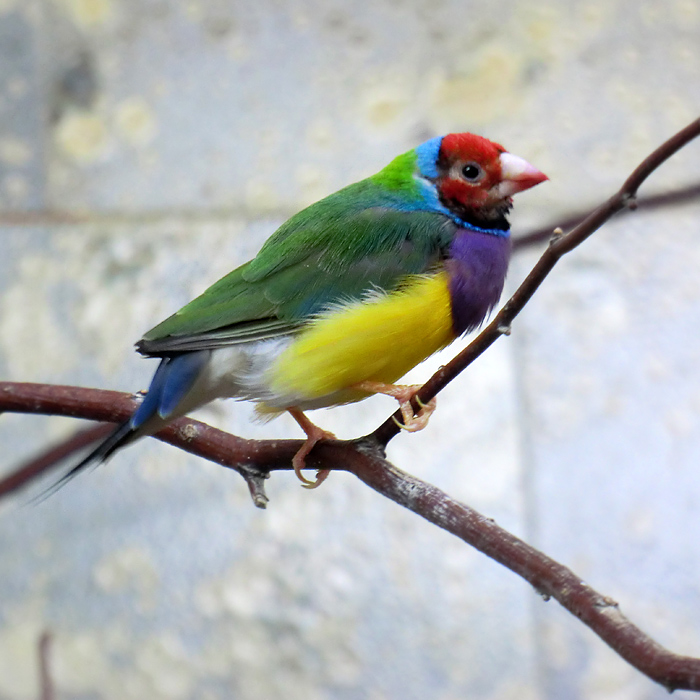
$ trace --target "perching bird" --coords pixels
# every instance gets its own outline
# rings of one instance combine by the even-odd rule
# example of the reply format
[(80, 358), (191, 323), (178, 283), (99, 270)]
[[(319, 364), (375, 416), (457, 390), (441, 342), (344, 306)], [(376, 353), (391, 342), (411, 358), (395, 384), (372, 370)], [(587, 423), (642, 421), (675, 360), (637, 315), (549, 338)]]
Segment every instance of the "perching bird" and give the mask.
[(387, 393), (399, 399), (407, 430), (421, 429), (434, 403), (415, 416), (409, 402), (416, 389), (392, 384), (410, 369), (463, 334), (477, 327), (498, 301), (502, 291), (510, 254), (509, 225), (506, 217), (512, 205), (511, 196), (548, 179), (543, 173), (497, 144), (474, 134), (460, 133), (432, 139), (398, 157), (377, 174), (334, 193), (293, 216), (270, 237), (254, 259), (237, 268), (149, 332), (136, 345), (141, 354), (162, 359), (144, 399), (133, 415), (64, 477), (60, 484), (140, 437), (153, 434), (169, 422), (217, 398), (229, 397), (256, 401), (261, 415), (289, 411), (308, 436), (294, 460), (295, 473), (308, 486), (318, 485), (327, 472), (312, 483), (300, 474), (307, 454), (321, 437), (333, 437), (313, 424), (302, 411), (359, 401), (374, 393)]

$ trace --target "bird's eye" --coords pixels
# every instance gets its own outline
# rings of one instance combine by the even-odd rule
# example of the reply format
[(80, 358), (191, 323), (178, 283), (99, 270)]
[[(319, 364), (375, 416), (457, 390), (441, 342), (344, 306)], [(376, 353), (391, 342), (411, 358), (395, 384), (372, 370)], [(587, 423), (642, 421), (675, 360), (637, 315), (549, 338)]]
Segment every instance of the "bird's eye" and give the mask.
[(462, 167), (462, 175), (467, 181), (472, 182), (476, 182), (482, 177), (483, 173), (482, 168), (476, 163), (471, 162), (466, 164)]

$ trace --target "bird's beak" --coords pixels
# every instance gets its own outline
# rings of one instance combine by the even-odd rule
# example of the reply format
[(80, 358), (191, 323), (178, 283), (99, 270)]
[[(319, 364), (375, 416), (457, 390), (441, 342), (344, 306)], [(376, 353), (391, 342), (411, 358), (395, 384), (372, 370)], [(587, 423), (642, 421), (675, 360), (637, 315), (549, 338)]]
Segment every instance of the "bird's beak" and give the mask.
[(523, 159), (510, 153), (505, 152), (500, 155), (501, 173), (502, 179), (497, 188), (499, 197), (506, 198), (535, 186), (540, 183), (549, 179), (546, 175)]

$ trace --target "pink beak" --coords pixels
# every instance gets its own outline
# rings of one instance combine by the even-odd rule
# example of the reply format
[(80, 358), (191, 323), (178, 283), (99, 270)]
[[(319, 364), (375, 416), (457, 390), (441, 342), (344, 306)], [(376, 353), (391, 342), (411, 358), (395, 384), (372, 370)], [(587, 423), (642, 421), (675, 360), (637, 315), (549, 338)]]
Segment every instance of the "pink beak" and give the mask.
[(505, 152), (500, 155), (502, 182), (497, 186), (497, 190), (500, 197), (505, 198), (528, 189), (540, 183), (549, 179), (546, 175), (523, 159), (510, 153)]

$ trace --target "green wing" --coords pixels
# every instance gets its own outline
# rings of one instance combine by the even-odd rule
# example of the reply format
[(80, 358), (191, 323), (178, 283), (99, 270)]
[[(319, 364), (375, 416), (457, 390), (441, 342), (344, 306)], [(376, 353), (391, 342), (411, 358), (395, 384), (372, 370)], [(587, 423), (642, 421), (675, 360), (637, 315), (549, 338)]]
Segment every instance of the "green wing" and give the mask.
[(451, 239), (453, 227), (444, 216), (431, 212), (401, 211), (383, 206), (381, 199), (372, 196), (367, 207), (367, 181), (363, 181), (317, 203), (297, 214), (276, 231), (254, 259), (231, 272), (173, 315), (147, 333), (137, 346), (143, 354), (157, 354), (218, 347), (289, 334), (298, 330), (314, 316), (336, 303), (360, 298), (370, 290), (393, 290), (406, 275), (426, 272), (436, 264)]

